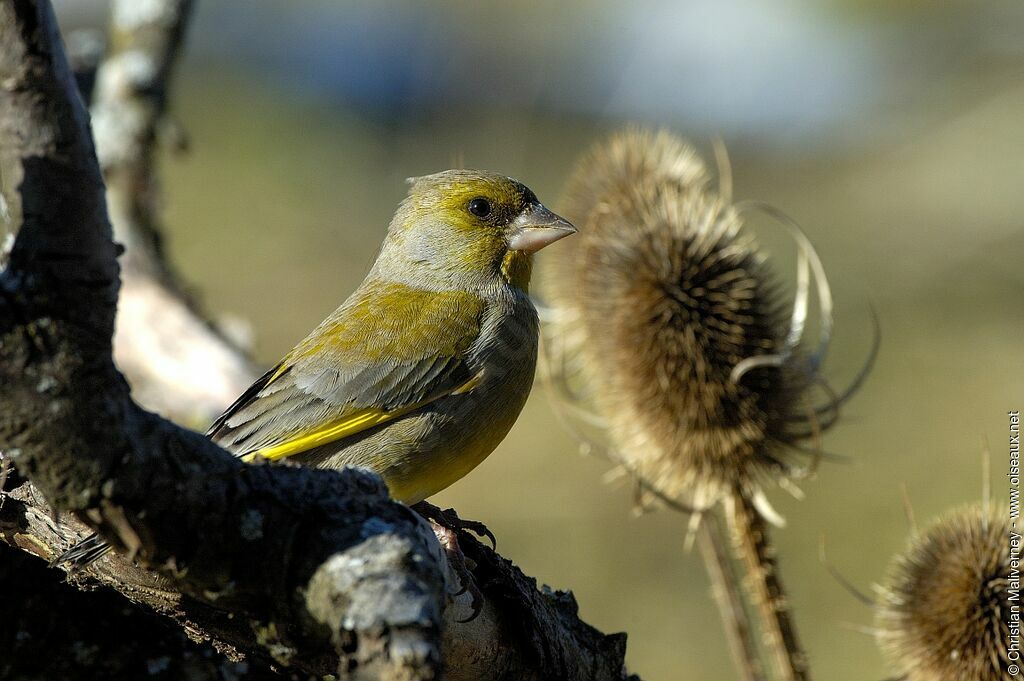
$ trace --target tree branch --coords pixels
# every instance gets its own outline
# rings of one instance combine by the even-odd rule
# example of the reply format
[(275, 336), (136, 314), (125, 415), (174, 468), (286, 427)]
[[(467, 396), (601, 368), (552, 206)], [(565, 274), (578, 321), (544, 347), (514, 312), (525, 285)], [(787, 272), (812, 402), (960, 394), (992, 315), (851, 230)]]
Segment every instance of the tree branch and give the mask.
[(69, 511), (127, 555), (104, 558), (94, 577), (194, 628), (197, 636), (217, 640), (228, 653), (346, 678), (431, 679), (439, 677), (445, 655), (449, 678), (538, 679), (623, 679), (624, 636), (606, 637), (579, 621), (570, 595), (539, 593), (533, 581), (475, 541), (459, 536), (486, 599), (482, 616), (463, 625), (466, 595), (446, 607), (452, 566), (428, 525), (406, 507), (388, 499), (383, 482), (369, 472), (244, 465), (199, 434), (184, 430), (136, 406), (110, 357), (119, 272), (88, 122), (64, 56), (52, 11), (45, 0), (12, 0), (0, 4), (0, 187), (9, 219), (10, 253), (0, 279), (0, 449), (33, 485), (10, 478), (16, 490), (0, 499), (0, 528), (6, 541), (45, 558), (54, 556), (79, 537), (53, 518)]
[(148, 408), (170, 416), (185, 424), (207, 424), (259, 375), (245, 354), (209, 321), (169, 263), (163, 245), (160, 215), (160, 186), (155, 161), (166, 132), (170, 83), (193, 7), (193, 0), (167, 0), (143, 3), (133, 0), (115, 0), (112, 6), (109, 51), (98, 72), (92, 118), (115, 239), (127, 248), (123, 261), (123, 283), (114, 344), (115, 360), (131, 383), (135, 399)]
[(125, 269), (135, 269), (173, 288), (181, 288), (165, 257), (158, 218), (159, 189), (155, 167), (158, 137), (167, 112), (168, 90), (193, 4), (192, 0), (168, 0), (140, 3), (136, 0), (116, 0), (112, 3), (109, 51), (98, 72), (92, 116), (100, 163), (108, 191), (109, 208), (116, 240), (126, 246)]

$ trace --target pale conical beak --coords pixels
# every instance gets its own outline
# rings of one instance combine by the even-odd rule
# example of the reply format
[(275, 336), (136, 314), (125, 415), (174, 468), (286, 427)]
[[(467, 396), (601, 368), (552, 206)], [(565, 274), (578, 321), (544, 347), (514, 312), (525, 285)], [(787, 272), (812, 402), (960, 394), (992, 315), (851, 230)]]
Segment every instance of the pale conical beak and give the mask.
[(563, 218), (552, 212), (542, 205), (538, 203), (530, 206), (512, 222), (508, 244), (509, 249), (533, 253), (548, 245), (577, 231), (573, 225)]

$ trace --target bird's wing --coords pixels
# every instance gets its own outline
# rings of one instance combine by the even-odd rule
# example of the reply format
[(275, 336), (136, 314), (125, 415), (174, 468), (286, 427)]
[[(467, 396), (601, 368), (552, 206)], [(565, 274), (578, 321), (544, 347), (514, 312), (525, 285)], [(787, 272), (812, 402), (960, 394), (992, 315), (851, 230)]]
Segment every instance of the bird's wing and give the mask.
[(471, 390), (477, 379), (465, 358), (479, 333), (484, 304), (479, 297), (463, 292), (432, 292), (396, 284), (380, 284), (357, 293), (272, 369), (262, 376), (212, 425), (208, 436), (243, 458), (281, 459), (347, 437), (414, 411), (445, 395)]

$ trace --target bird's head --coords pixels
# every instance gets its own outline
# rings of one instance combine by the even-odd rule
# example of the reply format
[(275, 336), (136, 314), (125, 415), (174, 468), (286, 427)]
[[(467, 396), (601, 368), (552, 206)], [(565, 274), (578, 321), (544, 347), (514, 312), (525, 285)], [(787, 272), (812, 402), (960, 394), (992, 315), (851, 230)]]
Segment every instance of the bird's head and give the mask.
[(407, 275), (428, 277), (435, 281), (462, 287), (487, 285), (499, 277), (525, 291), (529, 282), (532, 253), (576, 231), (569, 222), (544, 207), (530, 189), (514, 179), (493, 173), (471, 170), (449, 170), (431, 175), (410, 179), (409, 195), (396, 212), (377, 265), (389, 269), (407, 267)]

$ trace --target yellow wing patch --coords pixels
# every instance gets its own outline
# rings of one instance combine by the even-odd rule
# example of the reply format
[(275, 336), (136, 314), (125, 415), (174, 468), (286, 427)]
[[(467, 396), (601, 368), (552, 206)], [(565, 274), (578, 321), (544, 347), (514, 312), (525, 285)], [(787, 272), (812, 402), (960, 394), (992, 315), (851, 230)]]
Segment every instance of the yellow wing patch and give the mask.
[(473, 390), (482, 381), (479, 373), (462, 385), (447, 393), (440, 394), (418, 403), (397, 410), (387, 411), (376, 409), (364, 409), (347, 415), (341, 419), (282, 443), (251, 452), (241, 457), (244, 462), (250, 463), (259, 458), (274, 461), (298, 454), (358, 433), (383, 423), (396, 419), (449, 394), (462, 394)]
[(389, 412), (373, 409), (362, 410), (333, 423), (291, 440), (244, 455), (241, 460), (252, 463), (257, 457), (273, 461), (306, 451), (362, 431), (397, 418), (422, 405), (415, 405), (408, 408)]

